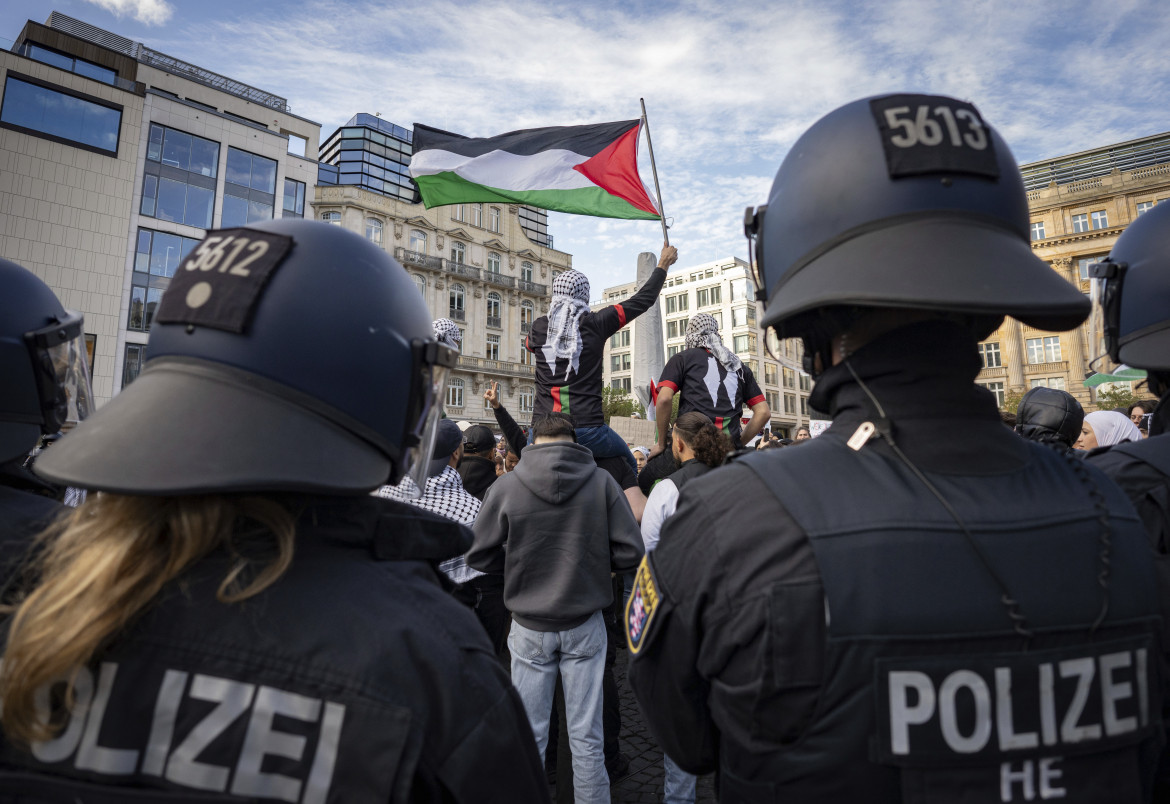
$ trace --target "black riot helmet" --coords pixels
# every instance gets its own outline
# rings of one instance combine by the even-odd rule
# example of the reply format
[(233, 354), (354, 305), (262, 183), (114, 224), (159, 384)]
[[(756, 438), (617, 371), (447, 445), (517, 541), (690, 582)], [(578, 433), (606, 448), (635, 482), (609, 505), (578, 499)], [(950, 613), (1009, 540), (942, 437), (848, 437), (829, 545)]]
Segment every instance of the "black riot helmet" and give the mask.
[(1122, 234), (1105, 260), (1089, 267), (1094, 301), (1094, 319), (1089, 330), (1098, 339), (1092, 357), (1097, 358), (1107, 354), (1112, 361), (1158, 372), (1170, 371), (1170, 204), (1161, 202), (1131, 223)]
[(978, 337), (989, 335), (1005, 314), (1047, 331), (1070, 330), (1086, 318), (1090, 308), (1084, 296), (1031, 253), (1028, 206), (1020, 174), (1009, 148), (971, 104), (944, 96), (897, 94), (862, 99), (843, 106), (820, 119), (793, 145), (776, 175), (766, 207), (748, 211), (744, 225), (749, 237), (758, 236), (754, 258), (759, 300), (767, 302), (762, 326), (773, 326), (779, 338), (806, 336), (827, 308), (903, 308), (968, 314), (982, 321)]
[(0, 259), (0, 463), (26, 454), (36, 446), (41, 435), (56, 434), (66, 422), (77, 422), (86, 417), (93, 406), (86, 360), (82, 315), (65, 310), (51, 289), (34, 274), (13, 262)]
[(121, 493), (149, 495), (257, 491), (298, 491), (357, 495), (400, 478), (408, 467), (420, 471), (423, 484), (441, 408), (446, 369), (455, 363), (456, 353), (433, 340), (430, 316), (407, 273), (381, 249), (356, 234), (319, 222), (285, 219), (211, 232), (180, 264), (158, 308), (148, 342), (145, 367), (136, 380), (37, 463), (36, 472), (55, 482)]

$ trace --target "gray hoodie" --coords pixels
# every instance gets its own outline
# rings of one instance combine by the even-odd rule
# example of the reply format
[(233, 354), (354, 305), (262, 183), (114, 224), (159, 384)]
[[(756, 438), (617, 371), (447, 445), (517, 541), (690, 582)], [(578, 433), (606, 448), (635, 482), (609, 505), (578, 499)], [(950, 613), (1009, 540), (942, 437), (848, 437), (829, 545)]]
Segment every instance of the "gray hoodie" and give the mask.
[(498, 479), (490, 488), (474, 525), (475, 541), (467, 557), (468, 565), (486, 572), (505, 573), (504, 603), (521, 625), (538, 631), (560, 631), (576, 627), (612, 602), (611, 572), (624, 572), (636, 568), (644, 553), (639, 527), (619, 486), (608, 473), (596, 466), (589, 449), (571, 442), (551, 442), (527, 446), (515, 470)]

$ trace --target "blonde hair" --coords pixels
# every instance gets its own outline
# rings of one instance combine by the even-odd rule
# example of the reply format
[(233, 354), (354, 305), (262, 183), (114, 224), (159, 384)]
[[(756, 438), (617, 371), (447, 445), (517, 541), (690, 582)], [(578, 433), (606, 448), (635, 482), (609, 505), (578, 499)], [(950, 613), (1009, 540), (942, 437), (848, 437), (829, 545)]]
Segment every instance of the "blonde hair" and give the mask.
[[(215, 548), (224, 547), (235, 560), (217, 590), (217, 599), (226, 603), (240, 602), (270, 586), (286, 571), (293, 557), (295, 518), (276, 498), (253, 496), (142, 497), (92, 493), (78, 509), (60, 519), (37, 537), (25, 577), (33, 581), (21, 599), (0, 609), (0, 613), (11, 614), (0, 679), (0, 725), (11, 739), (27, 743), (50, 738), (62, 724), (47, 722), (34, 701), (39, 688), (65, 680), (65, 706), (71, 710), (74, 704), (74, 684), (78, 671), (150, 604), (166, 584)], [(243, 536), (262, 535), (266, 553), (258, 557), (254, 548), (242, 553)], [(248, 519), (253, 527), (240, 527)]]

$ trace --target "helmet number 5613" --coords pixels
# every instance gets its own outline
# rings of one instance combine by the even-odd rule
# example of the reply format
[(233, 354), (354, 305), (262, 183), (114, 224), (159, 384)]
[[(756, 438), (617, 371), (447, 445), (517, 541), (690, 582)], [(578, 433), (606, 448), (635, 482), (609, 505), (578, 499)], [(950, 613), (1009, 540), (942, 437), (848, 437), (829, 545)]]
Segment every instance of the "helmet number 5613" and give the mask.
[[(890, 137), (890, 143), (900, 148), (910, 148), (918, 145), (931, 146), (939, 145), (946, 137), (954, 148), (966, 146), (974, 150), (984, 150), (989, 143), (981, 120), (969, 109), (952, 110), (949, 106), (939, 105), (932, 110), (928, 105), (919, 105), (912, 115), (910, 106), (894, 107), (883, 111), (890, 130), (899, 132)], [(961, 131), (961, 127), (965, 127), (967, 131)]]

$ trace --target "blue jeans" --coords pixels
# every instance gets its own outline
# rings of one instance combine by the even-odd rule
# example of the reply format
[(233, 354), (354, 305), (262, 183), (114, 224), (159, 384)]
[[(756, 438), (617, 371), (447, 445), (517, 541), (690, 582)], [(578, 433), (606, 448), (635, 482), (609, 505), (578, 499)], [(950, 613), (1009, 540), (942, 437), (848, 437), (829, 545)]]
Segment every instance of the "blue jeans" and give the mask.
[(567, 726), (571, 750), (576, 804), (610, 804), (609, 780), (604, 761), (602, 689), (607, 637), (602, 613), (598, 610), (584, 624), (568, 630), (543, 632), (529, 629), (513, 620), (508, 643), (512, 658), (511, 667), (512, 681), (524, 705), (543, 762), (547, 746), (549, 722), (558, 670), (561, 676), (564, 691)]
[(689, 774), (682, 770), (664, 753), (664, 767), (665, 771), (663, 804), (694, 804), (696, 796), (696, 776)]

